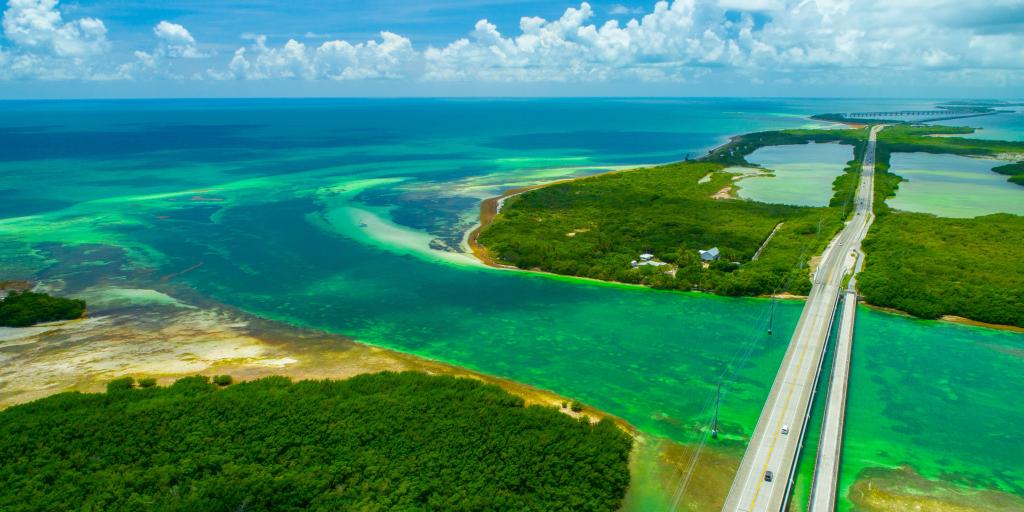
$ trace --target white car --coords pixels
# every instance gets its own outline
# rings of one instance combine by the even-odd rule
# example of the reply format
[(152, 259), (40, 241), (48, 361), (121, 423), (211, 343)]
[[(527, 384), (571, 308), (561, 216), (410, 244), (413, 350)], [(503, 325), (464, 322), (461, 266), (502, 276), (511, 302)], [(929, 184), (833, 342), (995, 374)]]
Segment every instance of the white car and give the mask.
[(788, 435), (789, 431), (789, 425), (783, 425), (780, 431), (782, 435)]

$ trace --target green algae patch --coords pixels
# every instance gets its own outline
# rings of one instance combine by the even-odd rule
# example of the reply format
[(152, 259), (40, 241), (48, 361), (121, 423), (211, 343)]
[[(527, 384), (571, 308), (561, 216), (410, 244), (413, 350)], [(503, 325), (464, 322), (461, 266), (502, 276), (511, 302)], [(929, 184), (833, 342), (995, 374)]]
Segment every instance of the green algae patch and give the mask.
[(933, 512), (974, 512), (1024, 510), (1024, 498), (1003, 492), (985, 490), (967, 489), (941, 481), (927, 480), (907, 466), (893, 469), (881, 468), (865, 470), (850, 490), (850, 499), (858, 511), (869, 512), (901, 512), (909, 510), (925, 510)]

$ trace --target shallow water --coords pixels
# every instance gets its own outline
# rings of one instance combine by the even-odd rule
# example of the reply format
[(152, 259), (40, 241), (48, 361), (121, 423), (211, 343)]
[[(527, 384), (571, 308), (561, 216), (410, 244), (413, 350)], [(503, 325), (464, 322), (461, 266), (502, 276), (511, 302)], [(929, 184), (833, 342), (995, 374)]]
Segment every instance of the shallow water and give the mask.
[(812, 144), (761, 147), (746, 158), (748, 162), (760, 165), (764, 168), (773, 171), (773, 175), (746, 177), (739, 182), (739, 197), (762, 202), (809, 206), (827, 206), (833, 194), (832, 183), (843, 171), (847, 162), (853, 158), (853, 146), (834, 144)]
[[(822, 111), (856, 111), (865, 109), (858, 103), (831, 100), (254, 100), (254, 101), (15, 102), (0, 104), (0, 278), (31, 277), (65, 283), (70, 293), (108, 280), (129, 301), (166, 299), (138, 291), (134, 281), (163, 276), (209, 297), (273, 319), (338, 333), (550, 389), (627, 419), (644, 432), (688, 443), (702, 438), (716, 384), (723, 374), (721, 451), (738, 456), (759, 412), (802, 305), (783, 301), (776, 310), (774, 337), (765, 334), (769, 301), (682, 294), (484, 268), (456, 251), (466, 230), (475, 223), (479, 199), (516, 187), (628, 165), (678, 160), (687, 154), (699, 155), (735, 133), (812, 125), (804, 116)], [(892, 437), (885, 466), (900, 458), (922, 466), (926, 472), (952, 455), (956, 466), (981, 476), (972, 480), (928, 472), (966, 486), (998, 485), (1000, 476), (984, 466), (1005, 467), (1013, 452), (982, 447), (970, 455), (948, 452), (948, 431), (923, 422), (915, 440)], [(958, 332), (965, 345), (988, 343), (1006, 350), (988, 353), (994, 364), (1013, 364), (1020, 335), (910, 322), (878, 313), (863, 345), (887, 343), (892, 329), (916, 339), (933, 332), (937, 339)], [(983, 382), (962, 383), (985, 400), (956, 402), (955, 413), (969, 417), (988, 412), (991, 403), (1013, 402), (1015, 394), (1005, 387), (988, 387)], [(895, 403), (923, 401), (919, 387), (897, 387), (884, 399)], [(920, 344), (906, 344), (906, 352), (943, 360), (931, 351), (931, 333)], [(854, 379), (887, 379), (891, 370), (866, 365)], [(69, 248), (93, 244), (69, 261)], [(883, 400), (869, 393), (871, 415)], [(854, 386), (851, 401), (871, 388)], [(996, 422), (1000, 435), (1011, 433), (1007, 423)], [(109, 247), (125, 251), (127, 265)]]
[(952, 155), (921, 153), (895, 153), (891, 155), (890, 171), (906, 179), (900, 184), (895, 196), (886, 201), (889, 206), (902, 210), (935, 214), (940, 216), (966, 218), (1003, 212), (1024, 215), (1024, 187), (1007, 181), (1008, 176), (992, 172), (991, 168), (1008, 162)]

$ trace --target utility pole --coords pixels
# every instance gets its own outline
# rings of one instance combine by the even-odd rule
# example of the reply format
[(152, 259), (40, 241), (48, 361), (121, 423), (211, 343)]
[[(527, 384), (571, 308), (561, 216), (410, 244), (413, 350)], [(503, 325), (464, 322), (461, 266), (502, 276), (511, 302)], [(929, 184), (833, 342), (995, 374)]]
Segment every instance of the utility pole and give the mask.
[(719, 382), (716, 392), (715, 408), (715, 412), (713, 421), (712, 436), (713, 439), (717, 439), (718, 435), (718, 424), (719, 404), (720, 396), (721, 382)]
[(776, 301), (775, 295), (773, 293), (772, 297), (769, 322), (768, 329), (768, 335), (772, 335), (773, 331), (773, 323), (774, 313)]

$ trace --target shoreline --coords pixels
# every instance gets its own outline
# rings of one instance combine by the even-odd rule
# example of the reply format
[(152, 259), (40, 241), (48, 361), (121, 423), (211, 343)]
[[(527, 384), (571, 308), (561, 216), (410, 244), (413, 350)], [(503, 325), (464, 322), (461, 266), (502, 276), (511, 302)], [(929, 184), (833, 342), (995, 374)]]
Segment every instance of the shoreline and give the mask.
[[(436, 359), (360, 341), (346, 336), (266, 318), (214, 301), (204, 300), (197, 302), (184, 298), (175, 306), (149, 304), (127, 307), (102, 308), (85, 318), (44, 323), (22, 328), (0, 328), (0, 345), (28, 349), (13, 354), (6, 369), (10, 374), (31, 374), (52, 364), (53, 359), (69, 357), (77, 361), (72, 370), (47, 376), (45, 387), (13, 378), (9, 382), (23, 382), (22, 386), (8, 386), (0, 396), (0, 410), (55, 394), (72, 391), (102, 392), (109, 380), (123, 376), (155, 377), (160, 385), (167, 385), (180, 378), (195, 375), (229, 374), (240, 382), (271, 376), (285, 376), (294, 380), (323, 379), (343, 380), (361, 374), (389, 371), (420, 371), (425, 373), (469, 378), (496, 385), (532, 404), (551, 406), (572, 417), (588, 416), (593, 424), (606, 417), (634, 437), (642, 434), (637, 428), (622, 418), (585, 404), (580, 414), (561, 408), (561, 403), (574, 400), (556, 392)], [(85, 344), (84, 351), (97, 353), (94, 360), (81, 353), (72, 353), (63, 345), (67, 340)], [(209, 354), (199, 339), (207, 340), (217, 347)], [(121, 367), (111, 367), (108, 356), (123, 360)], [(153, 346), (140, 346), (143, 340), (161, 339), (148, 342)], [(149, 360), (140, 360), (139, 355), (149, 356)], [(170, 347), (182, 348), (175, 353)]]

